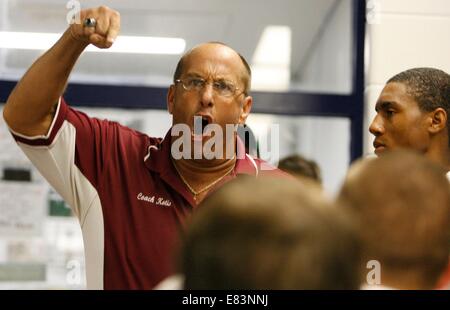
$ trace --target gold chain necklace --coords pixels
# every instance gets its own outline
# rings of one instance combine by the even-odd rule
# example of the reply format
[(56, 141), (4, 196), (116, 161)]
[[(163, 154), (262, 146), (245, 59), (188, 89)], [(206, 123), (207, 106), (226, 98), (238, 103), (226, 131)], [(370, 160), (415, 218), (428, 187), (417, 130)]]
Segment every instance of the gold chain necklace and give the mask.
[(220, 181), (226, 176), (234, 169), (235, 165), (234, 165), (223, 175), (214, 181), (203, 188), (197, 191), (192, 188), (192, 187), (183, 176), (172, 159), (173, 167), (174, 165), (175, 169), (183, 182), (192, 194), (195, 201), (197, 200), (197, 196), (202, 193), (209, 189), (219, 182)]

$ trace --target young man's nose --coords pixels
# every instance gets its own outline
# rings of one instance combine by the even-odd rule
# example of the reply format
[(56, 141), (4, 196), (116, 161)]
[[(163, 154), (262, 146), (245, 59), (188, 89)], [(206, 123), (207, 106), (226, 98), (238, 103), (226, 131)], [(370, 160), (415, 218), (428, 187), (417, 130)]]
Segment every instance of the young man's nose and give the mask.
[(376, 136), (378, 136), (383, 133), (383, 128), (381, 120), (380, 120), (378, 115), (376, 116), (375, 116), (370, 125), (369, 128), (370, 133), (371, 133)]

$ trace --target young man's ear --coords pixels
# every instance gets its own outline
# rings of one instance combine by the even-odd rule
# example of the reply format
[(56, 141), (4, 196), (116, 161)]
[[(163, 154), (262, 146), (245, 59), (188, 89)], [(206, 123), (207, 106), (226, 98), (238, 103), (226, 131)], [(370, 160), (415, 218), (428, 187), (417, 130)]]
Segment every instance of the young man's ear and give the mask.
[(433, 111), (432, 111), (430, 115), (431, 119), (431, 125), (429, 128), (430, 133), (435, 134), (447, 128), (447, 116), (448, 118), (446, 111), (442, 108), (438, 108)]
[(248, 116), (250, 113), (252, 105), (252, 100), (253, 100), (251, 96), (246, 96), (242, 104), (241, 113), (239, 119), (239, 124), (244, 125)]
[(170, 85), (169, 90), (168, 88), (167, 99), (167, 104), (168, 112), (171, 114), (173, 114), (174, 99), (175, 95), (175, 85)]

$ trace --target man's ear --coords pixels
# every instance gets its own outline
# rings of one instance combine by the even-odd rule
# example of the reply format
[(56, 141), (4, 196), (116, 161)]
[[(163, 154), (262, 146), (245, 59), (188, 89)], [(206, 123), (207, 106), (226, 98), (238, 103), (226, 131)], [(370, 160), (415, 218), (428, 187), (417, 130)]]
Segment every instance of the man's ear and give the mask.
[(171, 85), (168, 90), (167, 97), (167, 107), (170, 114), (173, 114), (174, 105), (175, 91), (175, 85)]
[(431, 121), (431, 123), (429, 127), (429, 131), (431, 134), (435, 134), (447, 128), (447, 116), (448, 118), (446, 111), (442, 108), (436, 108), (435, 110), (430, 113)]
[(239, 117), (239, 124), (244, 125), (248, 116), (250, 113), (252, 105), (253, 99), (251, 96), (246, 96), (248, 97), (245, 97), (243, 102), (242, 104), (242, 108), (241, 113)]

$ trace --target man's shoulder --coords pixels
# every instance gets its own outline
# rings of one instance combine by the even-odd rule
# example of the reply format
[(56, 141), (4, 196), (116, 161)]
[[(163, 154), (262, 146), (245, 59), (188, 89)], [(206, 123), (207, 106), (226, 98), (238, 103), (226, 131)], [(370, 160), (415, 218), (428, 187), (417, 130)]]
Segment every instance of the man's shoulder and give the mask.
[(159, 147), (163, 139), (163, 138), (151, 136), (139, 130), (122, 124), (118, 122), (105, 119), (101, 121), (105, 124), (102, 126), (108, 126), (113, 128), (113, 132), (116, 133), (111, 135), (117, 138), (128, 142), (142, 144), (149, 148), (150, 145), (154, 146)]
[(100, 130), (104, 140), (104, 143), (111, 144), (110, 146), (118, 151), (122, 154), (127, 154), (130, 160), (136, 156), (145, 158), (150, 151), (160, 150), (163, 139), (164, 138), (152, 136), (137, 129), (127, 126), (116, 121), (106, 119), (98, 120), (101, 124), (98, 125), (103, 128)]

